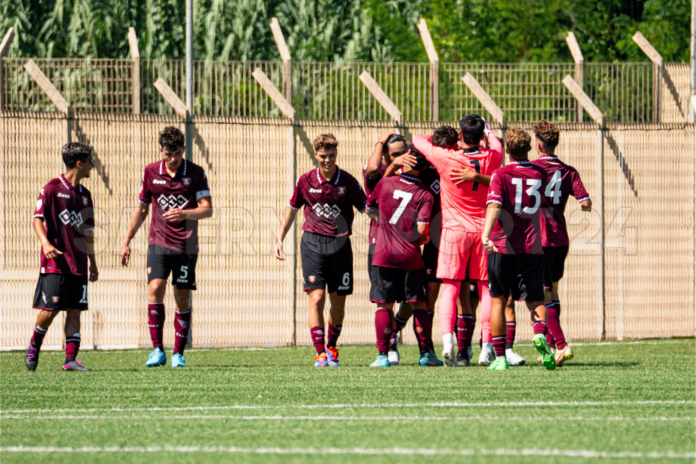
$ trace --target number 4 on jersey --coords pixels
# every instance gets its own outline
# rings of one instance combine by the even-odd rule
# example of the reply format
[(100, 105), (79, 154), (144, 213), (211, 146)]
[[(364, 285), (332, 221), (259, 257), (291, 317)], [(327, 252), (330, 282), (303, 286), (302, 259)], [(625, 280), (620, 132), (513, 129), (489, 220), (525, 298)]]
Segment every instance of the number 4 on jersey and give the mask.
[(552, 199), (552, 204), (559, 204), (562, 192), (561, 191), (562, 182), (561, 171), (559, 170), (554, 173), (553, 176), (548, 183), (545, 190), (545, 195), (547, 198)]

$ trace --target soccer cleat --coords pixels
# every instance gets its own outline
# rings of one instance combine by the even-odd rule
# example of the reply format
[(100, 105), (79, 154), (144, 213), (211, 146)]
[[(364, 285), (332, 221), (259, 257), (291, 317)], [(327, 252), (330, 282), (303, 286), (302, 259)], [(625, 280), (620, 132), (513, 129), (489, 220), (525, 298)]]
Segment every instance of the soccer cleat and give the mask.
[(487, 366), (491, 364), (495, 358), (496, 360), (495, 354), (493, 350), (492, 342), (486, 342), (482, 344), (481, 352), (479, 358), (479, 365)]
[(428, 352), (422, 353), (419, 360), (419, 365), (426, 367), (436, 367), (443, 366), (443, 362), (440, 360), (429, 351)]
[[(537, 361), (540, 365), (541, 364), (543, 363), (543, 359), (540, 355), (537, 359)], [(551, 348), (551, 352), (555, 354), (556, 350), (555, 347), (549, 347)]]
[(533, 343), (538, 352), (541, 353), (542, 363), (547, 370), (554, 370), (556, 366), (554, 355), (549, 347), (543, 334), (536, 334), (533, 339)]
[(513, 351), (511, 347), (510, 349), (506, 349), (505, 355), (507, 362), (509, 366), (522, 366), (526, 364), (526, 360)]
[(564, 362), (574, 357), (572, 350), (567, 344), (563, 350), (556, 350), (554, 357), (555, 358), (556, 366), (558, 367), (563, 366)]
[(328, 366), (332, 367), (336, 367), (340, 366), (340, 364), (338, 358), (338, 349), (335, 347), (328, 347), (327, 345), (326, 350), (326, 354), (327, 358)]
[(317, 354), (314, 359), (315, 363), (314, 366), (317, 368), (323, 367), (327, 367), (329, 365), (328, 362), (328, 358), (326, 352), (322, 352), (322, 353)]
[(91, 371), (91, 369), (87, 368), (83, 365), (82, 361), (76, 360), (77, 361), (72, 361), (67, 363), (63, 365), (62, 370), (65, 371)]
[(467, 356), (470, 361), (473, 357), (473, 347), (471, 346), (469, 346), (467, 350)]
[(151, 354), (150, 354), (146, 363), (146, 367), (156, 367), (166, 365), (167, 359), (165, 352), (159, 348), (155, 348)]
[(35, 348), (31, 344), (27, 349), (25, 357), (25, 365), (29, 371), (35, 371), (38, 365), (39, 359), (40, 350)]
[(493, 360), (488, 368), (488, 370), (508, 370), (508, 363), (506, 357), (502, 356), (501, 356), (499, 357), (498, 357)]
[(454, 350), (453, 343), (444, 342), (443, 347), (443, 351), (442, 353), (444, 365), (447, 367), (454, 367), (453, 357), (453, 348)]
[(171, 360), (171, 364), (172, 368), (182, 367), (186, 367), (184, 356), (179, 353), (174, 353)]
[(457, 353), (456, 358), (454, 363), (454, 367), (469, 367), (470, 365), (470, 358), (468, 355), (468, 349), (467, 352), (459, 351)]
[(379, 354), (374, 362), (370, 364), (370, 367), (375, 367), (379, 368), (386, 367), (390, 367), (390, 363), (387, 355), (385, 355)]
[(388, 359), (391, 366), (399, 366), (400, 364), (400, 353), (397, 348), (396, 350), (390, 350), (388, 353)]

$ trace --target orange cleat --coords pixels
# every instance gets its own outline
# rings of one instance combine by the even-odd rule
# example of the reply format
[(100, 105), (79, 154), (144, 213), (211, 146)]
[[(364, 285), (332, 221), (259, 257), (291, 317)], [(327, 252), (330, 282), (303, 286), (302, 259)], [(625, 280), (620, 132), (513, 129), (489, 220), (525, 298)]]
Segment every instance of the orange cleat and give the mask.
[(339, 356), (338, 349), (335, 347), (328, 347), (327, 345), (326, 350), (326, 357), (327, 355), (328, 366), (332, 367), (336, 367), (340, 366), (340, 364), (338, 360), (338, 354)]

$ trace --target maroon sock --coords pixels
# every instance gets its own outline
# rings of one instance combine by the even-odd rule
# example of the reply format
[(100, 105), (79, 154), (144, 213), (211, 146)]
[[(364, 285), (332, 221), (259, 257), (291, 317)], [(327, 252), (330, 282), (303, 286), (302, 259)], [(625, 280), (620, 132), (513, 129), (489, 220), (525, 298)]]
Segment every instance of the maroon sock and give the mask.
[(423, 309), (416, 309), (414, 312), (414, 320), (416, 328), (416, 335), (421, 353), (429, 351), (431, 347), (431, 343), (432, 325), (427, 310)]
[(181, 312), (175, 311), (175, 319), (174, 323), (175, 329), (175, 342), (174, 353), (183, 355), (185, 349), (188, 341), (192, 311), (190, 308), (187, 312)]
[(505, 357), (506, 338), (505, 336), (492, 336), (492, 342), (496, 357)]
[(342, 330), (342, 325), (334, 325), (329, 323), (328, 327), (327, 346), (330, 347), (336, 347), (337, 342)]
[(434, 316), (434, 310), (427, 310), (430, 321), (430, 331), (429, 335), (431, 342), (431, 344), (430, 348), (434, 351), (434, 344), (432, 340), (432, 332)]
[(516, 322), (507, 322), (506, 348), (507, 349), (512, 349), (515, 340), (516, 330)]
[(554, 301), (551, 305), (547, 307), (547, 316), (548, 328), (555, 342), (556, 347), (561, 350), (565, 348), (566, 343), (564, 334), (560, 324), (560, 301)]
[(66, 337), (66, 346), (65, 350), (66, 356), (66, 363), (70, 362), (75, 360), (79, 351), (81, 340), (81, 333), (76, 333), (71, 336)]
[(469, 347), (472, 345), (472, 341), (474, 332), (475, 322), (473, 319), (473, 315), (472, 318), (470, 327), (470, 329), (467, 334), (467, 343)]
[(376, 345), (380, 354), (387, 354), (389, 350), (389, 342), (392, 331), (392, 318), (391, 313), (388, 309), (380, 308), (375, 312)]
[(545, 322), (541, 321), (535, 321), (537, 322), (533, 322), (533, 330), (535, 335), (537, 334), (541, 334), (546, 335), (547, 331), (547, 325)]
[(163, 327), (165, 320), (165, 308), (164, 303), (148, 303), (148, 324), (153, 345), (153, 347), (163, 349)]
[(310, 329), (312, 341), (315, 347), (317, 354), (325, 353), (324, 332), (324, 328), (320, 326), (317, 326)]
[(43, 329), (38, 326), (35, 326), (35, 329), (33, 335), (31, 339), (31, 343), (36, 349), (40, 349), (42, 345), (43, 341), (48, 329)]
[(463, 352), (467, 351), (470, 345), (471, 332), (473, 332), (473, 317), (470, 315), (457, 315), (457, 344), (458, 350)]

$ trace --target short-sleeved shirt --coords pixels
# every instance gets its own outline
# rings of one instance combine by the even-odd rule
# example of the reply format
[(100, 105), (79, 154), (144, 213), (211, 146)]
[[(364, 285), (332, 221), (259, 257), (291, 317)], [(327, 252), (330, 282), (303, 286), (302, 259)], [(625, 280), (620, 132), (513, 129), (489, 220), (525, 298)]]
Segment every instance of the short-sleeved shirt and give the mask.
[(352, 225), (354, 218), (353, 206), (362, 213), (365, 208), (366, 195), (359, 183), (353, 176), (337, 167), (336, 171), (330, 180), (324, 179), (319, 167), (304, 174), (297, 181), (289, 206), (296, 210), (305, 205), (305, 221), (302, 227), (304, 231), (332, 237), (338, 237), (352, 234)]
[[(379, 171), (374, 177), (367, 176), (367, 164), (363, 169), (363, 183), (366, 196), (370, 197), (369, 196), (376, 187), (379, 182), (383, 178), (386, 171), (387, 167), (384, 163), (381, 163)], [(369, 244), (374, 244), (376, 240), (377, 230), (379, 226), (376, 222), (371, 220), (369, 228)]]
[(161, 161), (150, 164), (145, 168), (139, 200), (142, 204), (153, 204), (152, 217), (149, 238), (149, 245), (158, 245), (177, 252), (189, 254), (198, 254), (198, 220), (186, 220), (176, 223), (165, 221), (163, 214), (174, 209), (192, 209), (196, 208), (200, 199), (211, 196), (205, 172), (201, 167), (185, 159), (173, 178), (166, 170), (165, 161)]
[(429, 224), (434, 198), (427, 188), (418, 178), (402, 174), (398, 176), (388, 177), (379, 182), (367, 201), (367, 207), (372, 210), (379, 209), (380, 226), (378, 230), (373, 261), (373, 266), (396, 268), (411, 270), (416, 269), (423, 269), (424, 265), (420, 249), (420, 235), (417, 230), (417, 224)]
[(500, 215), (492, 231), (491, 240), (497, 249), (499, 253), (514, 254), (523, 254), (542, 253), (540, 216), (542, 208), (546, 207), (546, 203), (543, 190), (547, 182), (546, 172), (541, 168), (526, 161), (513, 161), (509, 164), (495, 171), (490, 181), (487, 204), (494, 203), (500, 204), (502, 208)]
[(466, 165), (484, 175), (491, 175), (503, 162), (502, 146), (496, 137), (491, 133), (489, 137), (489, 143), (492, 149), (456, 149), (435, 147), (430, 142), (431, 136), (417, 135), (413, 137), (413, 144), (436, 169), (440, 176), (439, 185), (441, 192), (442, 227), (452, 230), (474, 232), (480, 233), (483, 229), (485, 218), (488, 187), (477, 182), (467, 182), (456, 185), (450, 176), (452, 169)]
[(94, 232), (94, 212), (91, 194), (82, 184), (75, 187), (62, 175), (52, 180), (42, 188), (35, 207), (34, 217), (42, 219), (49, 242), (59, 251), (63, 253), (54, 259), (47, 259), (42, 248), (40, 260), (41, 274), (69, 274), (83, 276), (88, 276), (88, 266), (87, 245), (84, 238), (86, 232)]
[(542, 213), (542, 246), (547, 247), (557, 247), (569, 245), (569, 240), (564, 212), (570, 195), (574, 196), (578, 202), (590, 199), (589, 195), (584, 186), (579, 174), (575, 168), (564, 163), (553, 155), (544, 155), (531, 163), (547, 171), (548, 184), (544, 186), (544, 192), (548, 206)]

